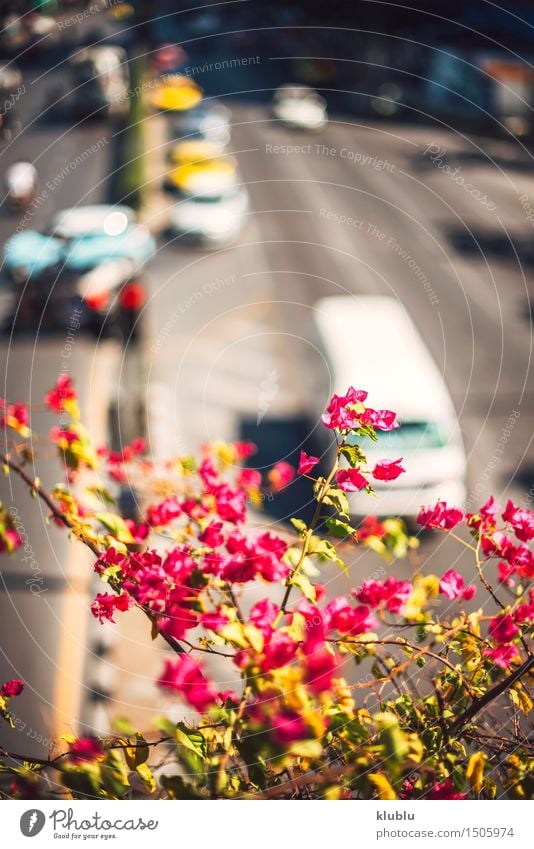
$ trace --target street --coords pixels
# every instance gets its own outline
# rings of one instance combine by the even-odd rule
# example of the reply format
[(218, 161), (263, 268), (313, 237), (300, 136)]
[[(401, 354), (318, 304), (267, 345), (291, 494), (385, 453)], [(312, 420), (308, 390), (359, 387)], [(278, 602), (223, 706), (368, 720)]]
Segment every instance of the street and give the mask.
[[(317, 445), (318, 415), (332, 393), (331, 378), (313, 322), (316, 303), (321, 297), (339, 294), (392, 295), (405, 305), (440, 369), (454, 401), (468, 457), (468, 508), (474, 510), (490, 495), (531, 507), (534, 499), (534, 466), (531, 449), (534, 414), (534, 394), (531, 376), (532, 334), (530, 320), (533, 223), (528, 220), (528, 203), (534, 203), (534, 171), (529, 150), (503, 137), (467, 136), (443, 125), (373, 120), (333, 111), (327, 127), (316, 135), (285, 129), (273, 122), (267, 100), (280, 71), (266, 65), (261, 93), (257, 68), (253, 68), (248, 98), (223, 97), (232, 109), (232, 145), (252, 201), (245, 231), (234, 246), (209, 252), (182, 245), (180, 240), (160, 233), (158, 253), (144, 276), (149, 293), (142, 317), (139, 350), (123, 350), (118, 343), (78, 338), (67, 368), (80, 389), (82, 406), (97, 442), (107, 441), (109, 407), (133, 392), (144, 407), (149, 448), (156, 457), (193, 452), (207, 440), (246, 438), (258, 443), (257, 466), (263, 470), (282, 458), (295, 464), (301, 448)], [(21, 100), (22, 134), (1, 150), (3, 168), (21, 157), (36, 162), (41, 197), (25, 226), (40, 228), (60, 208), (111, 200), (115, 149), (113, 127), (100, 121), (73, 126), (40, 113), (63, 75), (61, 67), (24, 73), (26, 92)], [(42, 338), (38, 327), (31, 339), (2, 339), (3, 395), (38, 402), (61, 368), (65, 338)], [(42, 720), (52, 736), (74, 707), (56, 694), (68, 692), (62, 652), (72, 639), (51, 606), (32, 628), (32, 637), (44, 651), (43, 667), (58, 671), (52, 682), (45, 671), (34, 688), (59, 714), (51, 724), (43, 713), (26, 720), (31, 728)], [(115, 714), (130, 714), (156, 698), (140, 659), (147, 647), (122, 624), (128, 638), (106, 662)], [(70, 543), (42, 543), (43, 517), (36, 509), (26, 530), (44, 575), (62, 582)], [(386, 567), (402, 578), (420, 567), (439, 573), (450, 567), (457, 553), (450, 541), (424, 535), (420, 552), (410, 563)], [(377, 562), (373, 554), (351, 551), (349, 577), (327, 570), (324, 576), (330, 591), (345, 591), (373, 572)], [(30, 598), (11, 564), (4, 586), (2, 618), (14, 608), (21, 622), (32, 618), (30, 608), (44, 602)], [(309, 506), (310, 493), (301, 481), (266, 506), (265, 525)], [(70, 673), (78, 684), (84, 678), (87, 581), (74, 588), (77, 660)], [(8, 619), (0, 665), (5, 676), (25, 677), (24, 665), (30, 661)], [(0, 241), (6, 242), (20, 223), (2, 206)], [(373, 351), (358, 351), (358, 326), (354, 326), (354, 384), (358, 383), (358, 357), (372, 356)], [(80, 153), (97, 150), (61, 176)], [(395, 340), (377, 336), (376, 345), (393, 347)], [(470, 578), (471, 563), (458, 566)], [(220, 77), (212, 90), (221, 95)]]

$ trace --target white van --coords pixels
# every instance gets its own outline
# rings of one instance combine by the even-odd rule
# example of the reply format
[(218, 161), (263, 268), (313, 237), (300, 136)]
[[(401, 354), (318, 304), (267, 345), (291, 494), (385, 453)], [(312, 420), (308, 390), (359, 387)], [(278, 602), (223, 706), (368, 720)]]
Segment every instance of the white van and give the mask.
[(462, 508), (466, 499), (466, 458), (455, 410), (441, 374), (404, 307), (393, 298), (377, 296), (341, 296), (322, 299), (315, 306), (316, 323), (330, 370), (331, 393), (344, 394), (349, 386), (368, 391), (367, 405), (375, 409), (389, 408), (398, 414), (399, 428), (390, 432), (377, 431), (378, 443), (365, 438), (359, 440), (367, 456), (369, 469), (382, 459), (396, 460), (401, 458), (406, 472), (392, 482), (371, 481), (377, 497), (369, 496), (365, 491), (348, 495), (353, 516), (367, 515), (415, 517), (421, 506), (435, 503), (438, 499)]

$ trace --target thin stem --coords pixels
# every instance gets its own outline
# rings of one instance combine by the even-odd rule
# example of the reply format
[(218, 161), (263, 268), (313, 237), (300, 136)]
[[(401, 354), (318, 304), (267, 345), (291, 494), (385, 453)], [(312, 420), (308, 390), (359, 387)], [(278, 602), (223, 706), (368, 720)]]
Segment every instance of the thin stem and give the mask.
[(313, 533), (321, 516), (322, 504), (339, 467), (339, 460), (344, 442), (337, 443), (336, 457), (335, 461), (327, 477), (326, 477), (316, 498), (316, 505), (313, 517), (303, 539), (302, 547), (298, 562), (290, 574), (287, 579), (287, 586), (283, 597), (279, 614), (277, 620), (286, 612), (287, 605), (293, 586), (292, 581), (299, 572), (303, 564), (308, 552)]
[(505, 692), (511, 687), (534, 667), (534, 656), (530, 656), (509, 676), (483, 695), (474, 701), (470, 706), (456, 721), (451, 728), (451, 734), (457, 733), (486, 706)]

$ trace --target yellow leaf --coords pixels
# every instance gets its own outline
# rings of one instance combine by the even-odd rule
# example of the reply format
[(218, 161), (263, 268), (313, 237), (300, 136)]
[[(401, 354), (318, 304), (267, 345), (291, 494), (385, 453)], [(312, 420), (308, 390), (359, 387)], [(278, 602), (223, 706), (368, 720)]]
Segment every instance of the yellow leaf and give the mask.
[(533, 708), (534, 704), (528, 693), (520, 682), (509, 690), (509, 696), (514, 705), (520, 709), (525, 715), (529, 715)]
[(387, 777), (381, 773), (369, 774), (368, 777), (369, 781), (373, 784), (376, 789), (378, 798), (381, 800), (395, 800), (397, 796)]
[(144, 763), (137, 766), (136, 772), (143, 782), (145, 786), (150, 793), (154, 793), (156, 789), (156, 782), (152, 772), (146, 763)]
[(470, 757), (465, 775), (471, 787), (476, 793), (480, 793), (483, 786), (484, 770), (487, 760), (487, 756), (481, 752), (477, 752)]
[(245, 636), (242, 624), (235, 622), (237, 623), (231, 623), (225, 626), (220, 632), (221, 636), (226, 640), (235, 644), (242, 648), (248, 648), (249, 642)]
[(243, 631), (248, 641), (254, 650), (259, 653), (263, 650), (264, 644), (264, 638), (262, 633), (257, 627), (253, 625), (248, 624), (243, 627)]

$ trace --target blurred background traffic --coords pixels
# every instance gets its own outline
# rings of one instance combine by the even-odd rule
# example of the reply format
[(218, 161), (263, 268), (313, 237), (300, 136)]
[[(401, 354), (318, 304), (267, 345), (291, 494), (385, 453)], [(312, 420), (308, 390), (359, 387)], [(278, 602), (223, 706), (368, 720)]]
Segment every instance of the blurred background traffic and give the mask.
[[(472, 511), (492, 493), (531, 508), (534, 501), (534, 463), (531, 450), (534, 398), (530, 371), (534, 207), (533, 122), (534, 84), (534, 9), (518, 0), (502, 9), (485, 1), (382, 3), (371, 0), (277, 3), (237, 0), (215, 4), (187, 2), (68, 2), (0, 3), (0, 166), (3, 182), (0, 204), (0, 349), (3, 397), (35, 404), (34, 428), (50, 426), (37, 405), (61, 371), (72, 375), (79, 390), (84, 417), (97, 444), (109, 443), (116, 450), (141, 434), (157, 458), (192, 452), (209, 439), (250, 439), (259, 446), (253, 465), (264, 469), (280, 459), (295, 465), (301, 449), (328, 455), (318, 419), (331, 393), (355, 385), (369, 390), (371, 403), (398, 410), (402, 427), (379, 448), (393, 459), (402, 456), (408, 473), (369, 504), (355, 497), (351, 510), (413, 519), (421, 505), (443, 498)], [(141, 645), (134, 624), (118, 631), (88, 623), (91, 577), (82, 554), (31, 504), (20, 520), (25, 545), (19, 556), (2, 561), (0, 589), (0, 670), (5, 678), (24, 678), (32, 695), (18, 726), (25, 743), (46, 751), (50, 738), (80, 724), (102, 732), (114, 715), (128, 714), (147, 724), (156, 699), (151, 682), (150, 640)], [(307, 483), (296, 482), (262, 507), (265, 524), (309, 511)], [(447, 542), (423, 539), (418, 554), (396, 571), (455, 566)], [(331, 577), (353, 586), (375, 569), (370, 554), (355, 554), (350, 578)], [(136, 492), (116, 486), (125, 516), (135, 518)], [(18, 506), (22, 491), (4, 482), (1, 500)], [(46, 483), (55, 483), (57, 469), (44, 457), (38, 471)]]

